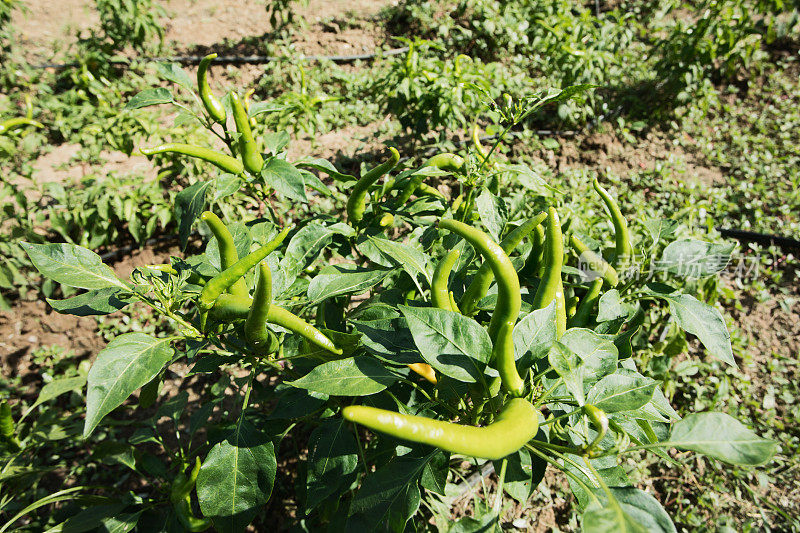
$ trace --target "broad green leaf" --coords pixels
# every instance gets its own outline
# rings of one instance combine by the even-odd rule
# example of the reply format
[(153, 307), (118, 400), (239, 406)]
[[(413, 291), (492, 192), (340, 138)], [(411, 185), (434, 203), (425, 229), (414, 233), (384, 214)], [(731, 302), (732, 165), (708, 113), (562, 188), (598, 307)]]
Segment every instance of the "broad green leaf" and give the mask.
[(320, 270), (319, 274), (312, 279), (306, 292), (311, 305), (335, 296), (346, 294), (356, 295), (365, 292), (384, 279), (389, 272), (382, 269), (366, 268), (348, 264), (340, 264), (336, 265), (329, 265)]
[(776, 452), (777, 445), (775, 441), (759, 437), (735, 418), (723, 413), (715, 412), (689, 414), (673, 425), (667, 445), (704, 454), (731, 464), (748, 465), (760, 465), (772, 458)]
[(508, 209), (502, 199), (495, 196), (487, 188), (483, 188), (475, 201), (476, 208), (482, 222), (495, 242), (499, 242), (504, 228), (508, 220)]
[(596, 320), (598, 322), (605, 322), (628, 316), (631, 306), (622, 302), (618, 289), (611, 289), (602, 294), (598, 302), (598, 314)]
[(303, 389), (335, 396), (365, 396), (377, 393), (385, 389), (396, 381), (397, 377), (389, 371), (378, 361), (370, 357), (360, 356), (327, 362), (317, 366), (310, 372), (298, 380), (287, 382), (292, 386)]
[(312, 432), (308, 444), (306, 505), (307, 512), (311, 510), (325, 499), (351, 484), (358, 466), (358, 447), (355, 437), (348, 428), (349, 424), (342, 418), (332, 418), (326, 420)]
[(430, 457), (419, 458), (403, 456), (397, 459), (364, 478), (362, 485), (356, 494), (350, 506), (350, 517), (348, 524), (348, 531), (370, 531), (387, 530), (401, 533), (410, 517), (417, 511), (420, 503), (420, 495), (418, 481)]
[(157, 63), (156, 66), (158, 72), (161, 77), (169, 81), (171, 81), (181, 86), (190, 91), (195, 91), (195, 82), (179, 64), (175, 63)]
[(589, 506), (584, 512), (581, 519), (582, 533), (649, 533), (647, 529), (632, 517), (616, 502), (612, 503), (606, 502), (604, 506), (596, 503)]
[(420, 485), (427, 490), (445, 496), (445, 492), (449, 470), (449, 453), (439, 450), (430, 454), (430, 459), (424, 468), (420, 480)]
[[(586, 466), (582, 457), (569, 454), (567, 455), (575, 464), (563, 462), (563, 469), (573, 473), (589, 487), (601, 487), (600, 480), (607, 486), (630, 486), (630, 481), (623, 466), (616, 465), (616, 457), (594, 459), (590, 460), (600, 479)], [(569, 482), (570, 488), (577, 500), (579, 509), (584, 510), (595, 500), (595, 492), (588, 492), (570, 477)]]
[(556, 311), (555, 302), (551, 302), (547, 307), (533, 311), (521, 319), (515, 326), (513, 332), (513, 337), (517, 366), (523, 372), (534, 365), (536, 361), (546, 356), (556, 339)]
[(59, 524), (46, 530), (45, 533), (78, 533), (90, 531), (95, 531), (103, 525), (104, 520), (119, 514), (128, 504), (121, 502), (114, 502), (105, 504), (93, 505), (83, 509)]
[(267, 161), (261, 171), (261, 176), (265, 184), (286, 197), (293, 200), (299, 201), (304, 203), (308, 201), (305, 190), (305, 183), (302, 175), (290, 162), (274, 157)]
[(115, 338), (98, 355), (88, 374), (87, 409), (83, 435), (89, 436), (102, 418), (120, 405), (137, 389), (151, 381), (171, 359), (173, 354), (169, 338), (159, 339), (143, 333), (126, 333)]
[(87, 381), (87, 377), (82, 375), (71, 377), (57, 379), (44, 385), (40, 391), (36, 401), (29, 408), (25, 415), (26, 416), (34, 410), (38, 406), (65, 393), (81, 389)]
[(130, 110), (156, 105), (173, 102), (173, 97), (171, 93), (168, 89), (161, 87), (156, 88), (151, 88), (143, 90), (131, 98), (125, 106), (125, 109)]
[[(535, 455), (532, 455), (526, 448), (522, 448), (504, 459), (508, 460), (507, 464), (506, 473), (503, 488), (510, 496), (519, 502), (524, 505), (530, 497), (543, 478), (546, 470), (547, 464), (544, 460)], [(500, 463), (496, 461), (495, 466), (496, 473), (500, 471)]]
[(491, 341), (486, 330), (473, 320), (457, 313), (436, 308), (421, 308), (402, 305), (398, 307), (405, 317), (417, 347), (425, 360), (438, 371), (457, 380), (470, 383), (480, 380), (491, 357), (492, 347)]
[(334, 165), (325, 159), (319, 158), (310, 158), (295, 162), (295, 166), (302, 168), (311, 168), (325, 173), (337, 180), (345, 182), (350, 181), (357, 181), (354, 176), (339, 172)]
[(587, 402), (609, 413), (639, 409), (649, 403), (653, 395), (657, 382), (653, 379), (642, 376), (631, 375), (623, 372), (623, 368), (617, 373), (606, 376), (594, 385), (587, 395)]
[(680, 327), (698, 338), (712, 356), (732, 366), (737, 367), (732, 351), (730, 336), (724, 319), (720, 312), (715, 308), (698, 300), (693, 296), (685, 294), (656, 294), (669, 303), (670, 311)]
[[(652, 495), (634, 487), (611, 487), (610, 490), (622, 509), (633, 521), (642, 526), (650, 533), (675, 533), (676, 529), (670, 517), (658, 501)], [(598, 498), (606, 495), (599, 490), (597, 490)]]
[(548, 352), (548, 361), (555, 372), (563, 379), (565, 387), (581, 406), (586, 403), (584, 391), (584, 382), (586, 371), (585, 366), (579, 357), (568, 347), (559, 342), (555, 342)]
[(540, 173), (535, 171), (530, 166), (523, 164), (502, 164), (503, 169), (513, 174), (518, 182), (525, 188), (530, 190), (542, 196), (551, 197), (553, 192), (558, 192), (542, 177)]
[(205, 208), (206, 204), (206, 196), (209, 189), (213, 184), (213, 181), (200, 181), (184, 189), (177, 194), (175, 198), (175, 216), (179, 223), (179, 237), (182, 251), (186, 248), (193, 223), (198, 218)]
[(384, 320), (360, 321), (351, 321), (355, 328), (362, 336), (361, 340), (368, 352), (383, 360), (400, 364), (409, 364), (421, 361), (421, 357), (416, 348), (412, 334), (405, 321), (400, 318), (389, 318)]
[(567, 347), (580, 358), (585, 368), (584, 377), (584, 383), (593, 384), (603, 377), (611, 374), (617, 369), (618, 357), (618, 350), (612, 341), (602, 337), (593, 331), (585, 328), (572, 328), (567, 331), (558, 342)]
[(80, 316), (105, 315), (120, 310), (136, 300), (131, 295), (119, 296), (126, 292), (117, 287), (105, 287), (107, 288), (92, 290), (87, 292), (67, 299), (58, 300), (47, 298), (46, 300), (53, 309), (59, 313)]
[(658, 242), (671, 236), (674, 234), (679, 225), (677, 221), (666, 219), (653, 219), (647, 218), (642, 221), (642, 225), (646, 228), (652, 240), (652, 246), (655, 246)]
[(687, 278), (695, 278), (712, 275), (722, 271), (729, 263), (732, 252), (736, 245), (732, 243), (718, 244), (695, 240), (681, 240), (672, 242), (664, 249), (661, 260), (658, 265), (659, 269)]
[(211, 202), (213, 203), (218, 201), (237, 192), (245, 181), (242, 178), (236, 175), (227, 173), (222, 173), (214, 181), (214, 188)]
[(115, 516), (106, 518), (102, 521), (103, 533), (126, 533), (132, 530), (137, 524), (144, 510), (139, 510), (139, 511), (120, 513)]
[(414, 281), (420, 273), (429, 283), (431, 279), (426, 267), (429, 259), (427, 255), (422, 251), (408, 244), (388, 240), (380, 238), (370, 237), (369, 242), (376, 246), (387, 259), (397, 264), (407, 271)]
[(23, 242), (19, 243), (25, 250), (34, 265), (44, 276), (62, 284), (73, 287), (87, 289), (101, 289), (109, 287), (128, 288), (125, 284), (115, 276), (111, 268), (104, 264), (100, 256), (85, 248), (72, 244), (61, 243), (45, 244), (37, 244)]
[(254, 117), (260, 114), (281, 111), (282, 111), (290, 107), (285, 104), (278, 104), (274, 102), (268, 101), (261, 101), (257, 102), (253, 102), (249, 107), (248, 113), (249, 117)]
[(238, 424), (236, 428), (225, 440), (214, 445), (205, 458), (198, 476), (196, 486), (198, 499), (203, 515), (211, 519), (217, 531), (224, 533), (244, 531), (269, 499), (274, 484), (277, 467), (274, 446), (268, 433), (256, 430), (249, 422), (243, 421)]

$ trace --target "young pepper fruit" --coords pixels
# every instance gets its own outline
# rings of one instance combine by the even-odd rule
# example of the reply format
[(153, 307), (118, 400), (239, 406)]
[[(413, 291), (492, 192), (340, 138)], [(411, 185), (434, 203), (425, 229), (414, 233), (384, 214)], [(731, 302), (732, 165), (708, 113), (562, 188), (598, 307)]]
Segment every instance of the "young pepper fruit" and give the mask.
[(219, 100), (214, 96), (207, 79), (207, 71), (212, 61), (218, 56), (215, 52), (204, 57), (200, 62), (197, 73), (197, 78), (198, 90), (202, 103), (208, 114), (214, 121), (224, 126), (226, 125), (227, 115), (225, 108)]
[(511, 398), (501, 412), (492, 423), (484, 427), (467, 426), (413, 415), (407, 415), (367, 406), (347, 406), (342, 411), (342, 415), (345, 419), (365, 426), (373, 430), (398, 438), (414, 442), (426, 444), (454, 453), (493, 460), (498, 460), (518, 450), (536, 435), (539, 423), (537, 410), (530, 402), (521, 398)]

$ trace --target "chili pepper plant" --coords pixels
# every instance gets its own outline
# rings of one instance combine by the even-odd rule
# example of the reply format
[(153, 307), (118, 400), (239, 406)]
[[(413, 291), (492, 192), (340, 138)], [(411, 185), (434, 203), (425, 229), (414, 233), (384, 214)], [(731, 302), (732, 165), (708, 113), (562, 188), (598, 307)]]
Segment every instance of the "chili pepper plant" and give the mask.
[[(719, 412), (675, 413), (659, 382), (638, 368), (636, 348), (651, 342), (650, 333), (670, 321), (699, 340), (710, 356), (736, 367), (725, 322), (719, 311), (689, 294), (675, 267), (683, 260), (699, 264), (714, 276), (712, 260), (731, 248), (674, 237), (677, 222), (638, 224), (626, 220), (602, 175), (593, 183), (598, 208), (606, 210), (613, 229), (601, 243), (571, 229), (583, 227), (583, 213), (563, 210), (570, 191), (556, 191), (524, 165), (504, 162), (495, 153), (505, 134), (532, 114), (592, 88), (586, 86), (490, 103), (503, 131), (489, 147), (477, 140), (461, 153), (403, 154), (392, 145), (364, 172), (344, 171), (323, 158), (288, 159), (286, 134), (253, 135), (253, 126), (270, 102), (248, 104), (235, 89), (219, 99), (205, 80), (212, 56), (200, 68), (198, 93), (185, 81), (186, 99), (163, 87), (145, 90), (128, 103), (130, 109), (170, 103), (192, 113), (216, 138), (213, 147), (172, 142), (139, 150), (147, 156), (196, 158), (209, 169), (206, 177), (176, 194), (174, 207), (184, 254), (165, 263), (139, 267), (123, 281), (91, 251), (75, 244), (23, 244), (32, 262), (46, 278), (86, 292), (49, 303), (62, 314), (99, 315), (143, 305), (167, 321), (166, 331), (119, 334), (101, 351), (88, 372), (84, 434), (88, 446), (98, 446), (113, 428), (129, 425), (134, 471), (144, 479), (135, 489), (108, 486), (93, 493), (117, 501), (127, 529), (243, 531), (251, 522), (271, 523), (269, 501), (276, 484), (294, 486), (296, 527), (313, 531), (498, 530), (509, 526), (504, 514), (514, 501), (524, 507), (551, 468), (567, 477), (587, 531), (676, 531), (656, 497), (636, 487), (624, 461), (630, 454), (651, 453), (680, 468), (693, 451), (732, 465), (756, 466), (771, 460), (777, 443), (757, 437), (744, 423)], [(0, 412), (6, 464), (23, 460), (38, 438), (34, 423), (4, 403)], [(452, 521), (449, 508), (465, 475), (494, 470), (497, 483), (472, 505), (471, 516)], [(212, 385), (192, 401), (185, 390), (166, 398), (158, 392), (176, 368), (185, 379)], [(504, 199), (506, 190), (519, 180), (536, 181), (542, 193), (533, 204), (514, 205)], [(640, 255), (659, 257), (666, 265), (654, 280), (632, 275)], [(227, 201), (243, 196), (262, 204), (260, 212), (228, 217)], [(138, 423), (133, 413), (159, 406), (155, 416)], [(157, 468), (144, 466), (154, 447), (161, 449)], [(165, 414), (174, 422), (170, 427), (154, 423)]]

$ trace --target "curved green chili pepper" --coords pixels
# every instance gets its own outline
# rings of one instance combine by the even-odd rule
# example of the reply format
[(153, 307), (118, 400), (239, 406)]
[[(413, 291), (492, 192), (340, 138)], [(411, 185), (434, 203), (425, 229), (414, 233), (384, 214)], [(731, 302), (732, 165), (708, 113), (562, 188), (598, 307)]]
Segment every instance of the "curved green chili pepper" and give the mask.
[(239, 152), (245, 169), (252, 174), (259, 176), (263, 165), (263, 158), (253, 137), (249, 118), (240, 100), (238, 93), (234, 91), (230, 93), (233, 116), (239, 137)]
[(209, 162), (226, 172), (238, 175), (244, 171), (244, 167), (241, 161), (222, 153), (205, 148), (187, 144), (179, 143), (166, 143), (150, 148), (140, 148), (140, 152), (146, 156), (163, 153), (176, 153), (204, 160)]
[(579, 298), (574, 295), (567, 298), (565, 302), (566, 315), (568, 319), (572, 317), (576, 312), (579, 301)]
[[(336, 347), (333, 341), (316, 328), (301, 318), (287, 310), (272, 303), (267, 310), (266, 321), (280, 326), (301, 336), (313, 344), (337, 355), (342, 355), (342, 350)], [(230, 321), (240, 319), (246, 319), (255, 303), (251, 298), (222, 294), (218, 298), (209, 313), (217, 319), (223, 321)]]
[(448, 282), (450, 274), (460, 254), (459, 249), (452, 249), (439, 263), (436, 268), (433, 275), (431, 285), (431, 297), (433, 306), (444, 310), (453, 311), (450, 298), (450, 293), (448, 289)]
[(211, 521), (206, 518), (197, 518), (193, 513), (191, 506), (191, 491), (194, 489), (201, 465), (200, 459), (198, 456), (188, 479), (182, 470), (173, 482), (170, 492), (170, 500), (178, 518), (181, 523), (187, 531), (196, 532), (204, 531), (211, 526)]
[(0, 134), (4, 134), (24, 126), (33, 126), (39, 128), (44, 128), (43, 124), (37, 121), (27, 117), (18, 117), (9, 119), (0, 123)]
[(525, 383), (519, 375), (516, 365), (512, 334), (521, 306), (521, 297), (518, 277), (513, 265), (503, 249), (484, 232), (458, 221), (450, 219), (439, 221), (439, 227), (456, 233), (469, 242), (484, 258), (494, 272), (498, 286), (498, 299), (489, 326), (489, 333), (493, 343), (493, 359), (502, 380), (503, 385), (511, 395), (520, 396), (524, 394)]
[(2, 441), (10, 452), (15, 453), (22, 449), (21, 445), (15, 434), (15, 424), (12, 415), (10, 405), (4, 400), (0, 405), (0, 441)]
[(615, 287), (619, 282), (619, 278), (616, 270), (597, 253), (593, 251), (574, 234), (570, 235), (570, 244), (577, 253), (580, 259), (581, 257), (593, 271), (597, 272), (604, 281), (611, 287)]
[(337, 355), (341, 355), (343, 351), (335, 346), (334, 342), (309, 323), (287, 310), (274, 304), (269, 306), (267, 317), (267, 321), (271, 323), (276, 324), (300, 335), (308, 341), (317, 346)]
[(599, 299), (601, 289), (603, 282), (603, 278), (596, 278), (591, 284), (588, 291), (581, 301), (574, 315), (568, 321), (568, 327), (585, 327), (589, 322), (590, 315), (594, 306)]
[(598, 433), (597, 437), (583, 449), (583, 454), (589, 457), (592, 457), (594, 451), (599, 445), (605, 436), (609, 426), (609, 419), (604, 411), (591, 404), (586, 404), (582, 407), (584, 412), (595, 427)]
[(226, 125), (227, 114), (225, 108), (212, 92), (207, 79), (207, 71), (212, 61), (218, 56), (215, 52), (204, 57), (200, 62), (197, 73), (197, 78), (198, 90), (203, 106), (211, 118), (216, 122), (224, 126)]
[(602, 186), (601, 187), (596, 177), (593, 181), (593, 187), (600, 196), (609, 211), (612, 223), (615, 230), (615, 242), (616, 260), (633, 258), (633, 251), (630, 235), (626, 220), (621, 212), (617, 203)]
[(408, 182), (397, 197), (395, 201), (395, 206), (398, 207), (404, 205), (411, 197), (417, 189), (422, 183), (424, 179), (424, 175), (415, 175), (410, 178)]
[(450, 153), (441, 153), (429, 158), (423, 165), (423, 167), (433, 167), (441, 170), (455, 173), (461, 171), (464, 165), (464, 159), (456, 154)]
[(207, 311), (211, 309), (218, 297), (273, 251), (278, 248), (292, 228), (288, 227), (283, 230), (269, 243), (236, 262), (230, 267), (218, 274), (206, 283), (198, 298), (198, 306), (201, 311)]
[(532, 305), (534, 309), (541, 309), (547, 307), (554, 299), (556, 302), (556, 314), (557, 338), (561, 337), (566, 330), (566, 315), (564, 289), (562, 278), (563, 256), (563, 238), (558, 214), (554, 207), (549, 207), (546, 228), (546, 238), (544, 250), (544, 256), (545, 272), (539, 283)]
[(445, 195), (434, 187), (423, 182), (418, 185), (415, 192), (419, 195), (424, 195), (433, 196), (441, 199), (445, 199)]
[[(478, 270), (463, 295), (460, 302), (460, 306), (463, 312), (466, 316), (470, 316), (476, 312), (476, 306), (478, 301), (485, 296), (494, 278), (494, 273), (489, 263), (485, 262)], [(543, 212), (525, 222), (513, 230), (501, 241), (500, 246), (506, 254), (510, 254), (530, 232), (544, 221), (547, 216), (547, 212)]]
[[(234, 241), (233, 236), (221, 220), (212, 211), (206, 211), (201, 214), (200, 219), (206, 224), (213, 234), (217, 242), (219, 250), (221, 266), (220, 270), (223, 271), (229, 268), (239, 260), (238, 253)], [(249, 293), (244, 279), (239, 278), (228, 291), (232, 294), (247, 296)]]
[(260, 275), (254, 295), (253, 304), (249, 311), (245, 325), (245, 337), (247, 341), (258, 355), (269, 355), (275, 353), (279, 347), (277, 338), (273, 332), (266, 327), (272, 300), (272, 279), (271, 270), (265, 261), (259, 264)]
[(371, 429), (397, 438), (429, 445), (454, 453), (494, 460), (498, 460), (518, 450), (534, 437), (538, 430), (538, 411), (526, 399), (514, 398), (508, 401), (502, 411), (490, 425), (483, 427), (476, 427), (435, 420), (420, 416), (408, 415), (366, 406), (347, 406), (341, 412), (345, 419), (365, 426)]
[(379, 220), (379, 226), (384, 228), (393, 225), (394, 221), (394, 216), (390, 213), (386, 213), (382, 215), (382, 216)]
[(366, 173), (357, 181), (352, 190), (347, 202), (346, 207), (347, 214), (351, 224), (357, 224), (361, 221), (366, 210), (366, 201), (369, 188), (379, 179), (393, 169), (398, 164), (400, 156), (397, 150), (393, 147), (389, 147), (390, 155), (389, 159), (375, 167)]

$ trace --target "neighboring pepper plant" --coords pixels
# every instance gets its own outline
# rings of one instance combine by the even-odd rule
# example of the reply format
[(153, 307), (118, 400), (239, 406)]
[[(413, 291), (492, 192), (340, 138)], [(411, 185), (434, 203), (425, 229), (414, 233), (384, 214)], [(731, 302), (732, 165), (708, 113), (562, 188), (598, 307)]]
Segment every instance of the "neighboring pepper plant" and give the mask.
[[(126, 400), (139, 389), (139, 404), (156, 403), (176, 421), (178, 443), (168, 446), (155, 425), (136, 431), (138, 445), (161, 443), (169, 463), (160, 474), (160, 490), (146, 487), (122, 505), (132, 523), (166, 523), (189, 530), (243, 531), (264, 510), (279, 476), (294, 481), (298, 523), (311, 530), (404, 531), (410, 519), (421, 529), (450, 530), (451, 485), (490, 462), (498, 478), (492, 501), (455, 523), (463, 529), (500, 530), (506, 494), (525, 505), (551, 466), (565, 473), (581, 510), (586, 531), (675, 531), (673, 524), (655, 497), (634, 487), (619, 458), (644, 450), (680, 466), (671, 449), (694, 451), (733, 465), (765, 464), (775, 452), (776, 443), (760, 438), (727, 414), (707, 412), (678, 416), (657, 382), (638, 369), (631, 339), (643, 328), (645, 310), (665, 301), (677, 325), (698, 337), (711, 354), (735, 366), (724, 320), (716, 309), (665, 283), (646, 285), (615, 271), (639, 248), (612, 195), (597, 183), (598, 198), (609, 209), (615, 230), (613, 255), (589, 248), (570, 229), (577, 213), (564, 220), (554, 193), (540, 213), (510, 213), (498, 191), (522, 169), (492, 159), (502, 135), (488, 151), (476, 147), (464, 156), (440, 153), (418, 165), (401, 163), (396, 147), (357, 179), (322, 159), (307, 158), (291, 162), (273, 135), (257, 140), (250, 135), (254, 103), (248, 116), (235, 95), (216, 100), (201, 78), (198, 118), (230, 148), (230, 154), (174, 143), (141, 152), (201, 158), (223, 173), (179, 192), (175, 205), (184, 249), (194, 224), (210, 234), (203, 252), (136, 269), (129, 280), (121, 280), (91, 251), (73, 244), (23, 244), (40, 273), (59, 283), (88, 291), (64, 300), (48, 300), (58, 312), (100, 316), (141, 302), (169, 321), (170, 330), (157, 335), (131, 332), (117, 337), (100, 353), (88, 374), (84, 437), (91, 439), (124, 414)], [(175, 364), (190, 364), (189, 375), (209, 377), (222, 397), (210, 403), (158, 399), (159, 387)], [(540, 108), (564, 100), (585, 86), (516, 101), (508, 97), (498, 108), (507, 130)], [(267, 217), (241, 220), (219, 217), (222, 197), (239, 194), (268, 198)], [(3, 405), (0, 435), (10, 454), (23, 454), (29, 435), (14, 426), (14, 411)], [(326, 198), (333, 208), (302, 220), (291, 220), (290, 211), (308, 200), (307, 188)], [(135, 96), (130, 107), (176, 102), (168, 90), (160, 88)], [(308, 450), (299, 467), (278, 473), (278, 449)], [(591, 258), (592, 269), (573, 267), (568, 245)], [(293, 439), (294, 447), (280, 447), (282, 439)], [(435, 183), (451, 185), (444, 193)]]

